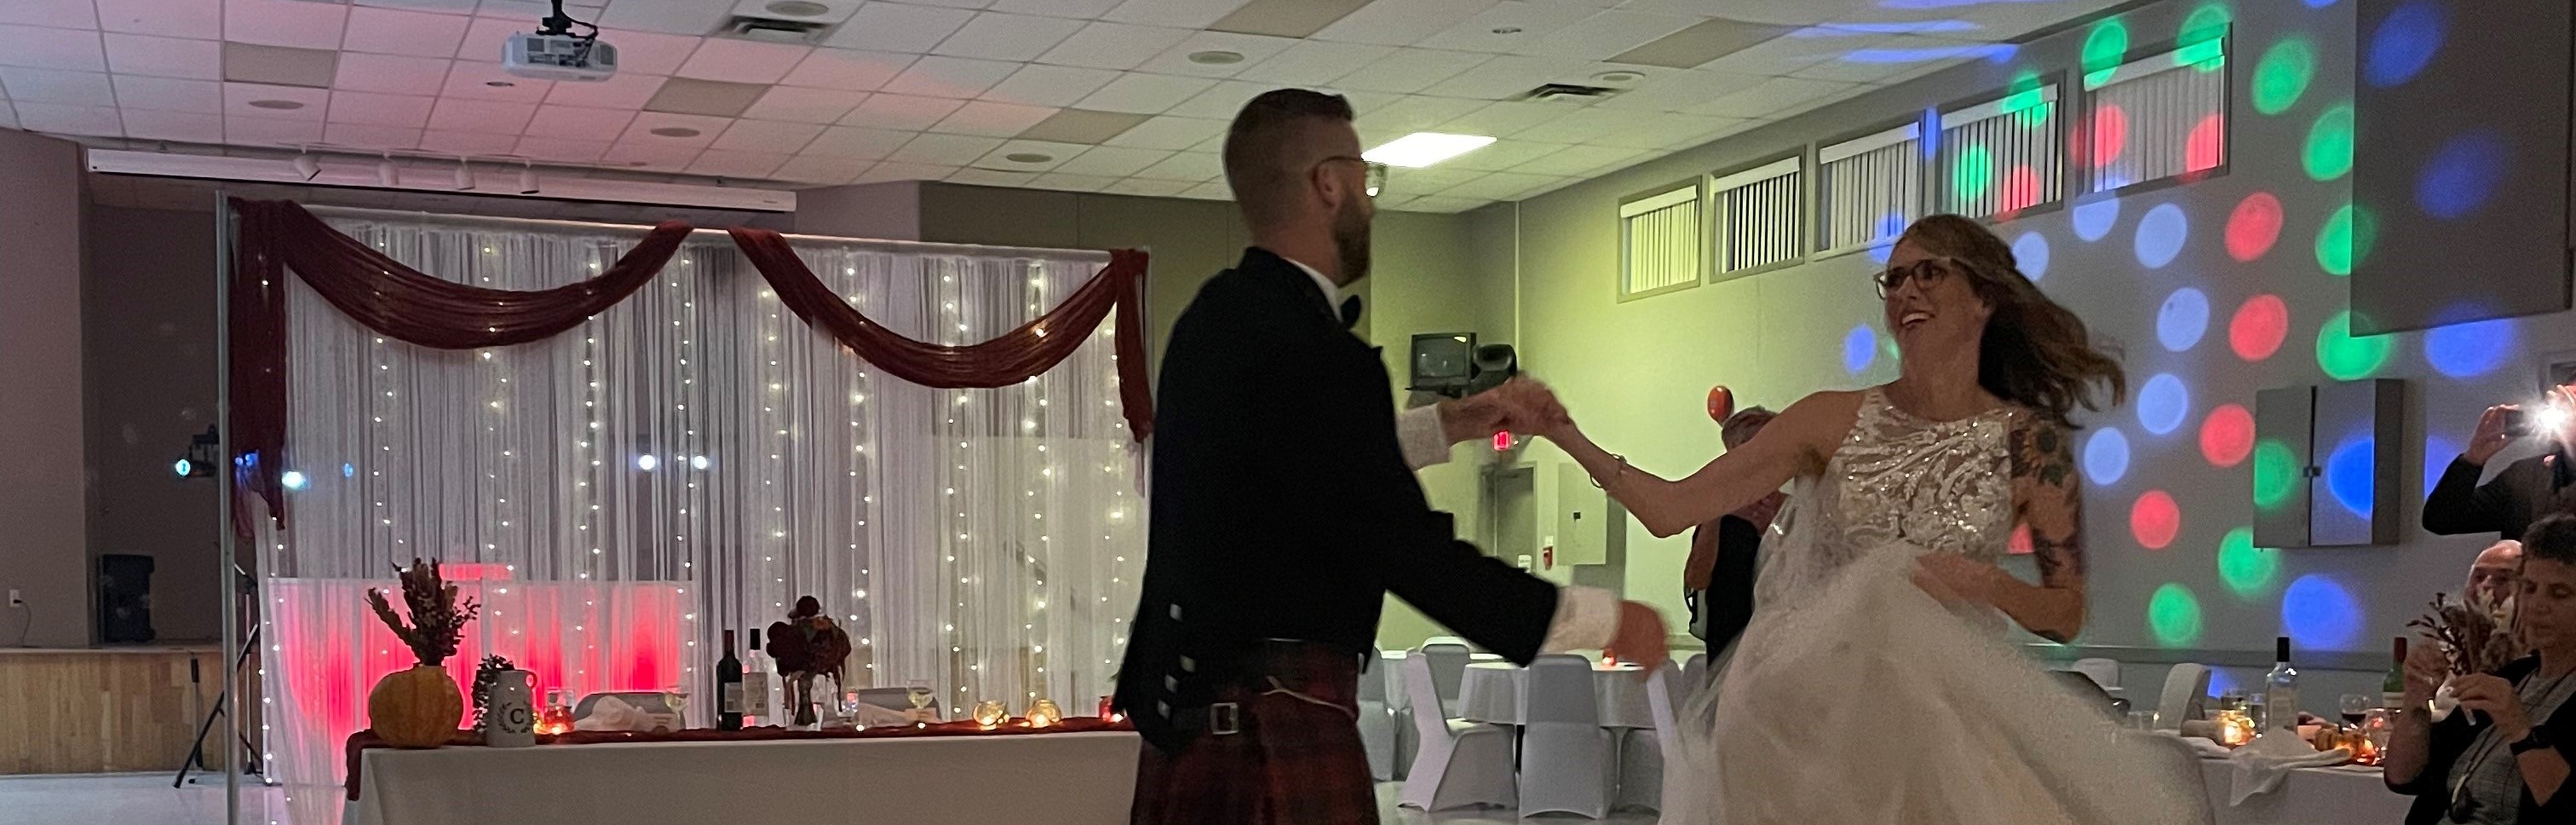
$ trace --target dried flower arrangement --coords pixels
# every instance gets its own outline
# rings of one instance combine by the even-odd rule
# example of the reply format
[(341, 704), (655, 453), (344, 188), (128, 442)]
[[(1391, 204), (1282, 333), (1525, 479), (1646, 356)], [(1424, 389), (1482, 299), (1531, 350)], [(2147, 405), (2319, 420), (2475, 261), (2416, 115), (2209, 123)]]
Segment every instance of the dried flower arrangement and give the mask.
[(415, 559), (409, 569), (396, 568), (404, 601), (411, 615), (408, 626), (393, 610), (383, 592), (372, 587), (367, 592), (368, 602), (377, 615), (413, 652), (419, 665), (436, 667), (455, 654), (461, 641), (464, 626), (478, 615), (479, 605), (470, 600), (459, 600), (456, 585), (444, 581), (437, 562)]
[(786, 681), (795, 724), (809, 724), (814, 721), (811, 687), (814, 676), (829, 676), (836, 686), (843, 683), (843, 667), (852, 650), (848, 634), (822, 612), (818, 601), (810, 595), (799, 599), (785, 621), (775, 622), (769, 627), (765, 650), (776, 661), (778, 670)]

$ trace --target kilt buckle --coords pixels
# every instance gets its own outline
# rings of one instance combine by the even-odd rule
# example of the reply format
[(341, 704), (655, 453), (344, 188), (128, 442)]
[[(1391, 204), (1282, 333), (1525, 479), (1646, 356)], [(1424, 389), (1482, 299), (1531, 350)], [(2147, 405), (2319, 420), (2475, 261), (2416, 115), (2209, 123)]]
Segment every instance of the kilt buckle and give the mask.
[(1229, 702), (1212, 703), (1208, 708), (1209, 718), (1209, 733), (1217, 736), (1234, 735), (1241, 731), (1239, 703)]

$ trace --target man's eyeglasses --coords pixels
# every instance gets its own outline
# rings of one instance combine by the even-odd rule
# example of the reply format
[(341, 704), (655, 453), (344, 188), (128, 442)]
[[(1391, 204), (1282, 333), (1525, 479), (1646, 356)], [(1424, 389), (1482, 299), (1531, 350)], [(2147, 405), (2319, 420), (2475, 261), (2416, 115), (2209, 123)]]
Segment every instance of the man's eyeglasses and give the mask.
[(1879, 297), (1884, 299), (1903, 287), (1909, 281), (1918, 281), (1927, 288), (1952, 274), (1953, 266), (1942, 258), (1929, 258), (1910, 264), (1890, 267), (1873, 276)]
[(1377, 198), (1383, 190), (1388, 176), (1388, 167), (1384, 164), (1370, 161), (1354, 156), (1330, 156), (1322, 160), (1318, 164), (1339, 161), (1355, 162), (1362, 164), (1365, 170), (1365, 195), (1371, 198)]

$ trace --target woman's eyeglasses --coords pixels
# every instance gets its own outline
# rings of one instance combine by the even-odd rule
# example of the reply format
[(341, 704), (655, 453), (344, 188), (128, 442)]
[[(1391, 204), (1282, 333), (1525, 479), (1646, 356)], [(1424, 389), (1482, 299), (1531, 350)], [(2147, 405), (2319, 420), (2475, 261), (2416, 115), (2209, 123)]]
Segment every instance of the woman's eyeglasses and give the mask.
[(1952, 274), (1952, 266), (1943, 259), (1929, 258), (1910, 264), (1890, 267), (1873, 276), (1879, 297), (1884, 299), (1903, 287), (1909, 281), (1918, 281), (1927, 288)]

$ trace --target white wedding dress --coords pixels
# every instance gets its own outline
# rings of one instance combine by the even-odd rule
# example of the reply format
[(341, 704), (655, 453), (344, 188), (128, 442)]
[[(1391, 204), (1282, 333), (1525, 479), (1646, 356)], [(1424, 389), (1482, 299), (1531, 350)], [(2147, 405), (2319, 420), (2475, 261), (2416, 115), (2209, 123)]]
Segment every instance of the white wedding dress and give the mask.
[(1988, 562), (2004, 554), (2014, 522), (2008, 436), (2022, 410), (2000, 410), (1956, 422), (1932, 422), (1897, 410), (1874, 388), (1822, 474), (1795, 481), (1792, 509), (1763, 545), (1753, 619), (1734, 645), (1720, 654), (1716, 678), (1687, 702), (1679, 751), (1667, 767), (1663, 822), (1736, 825), (2007, 825), (2195, 823), (2206, 816), (2188, 760), (2151, 737), (2126, 734), (2002, 640), (2005, 619), (1993, 610), (1953, 611), (1911, 581), (1915, 556), (1951, 552)]

